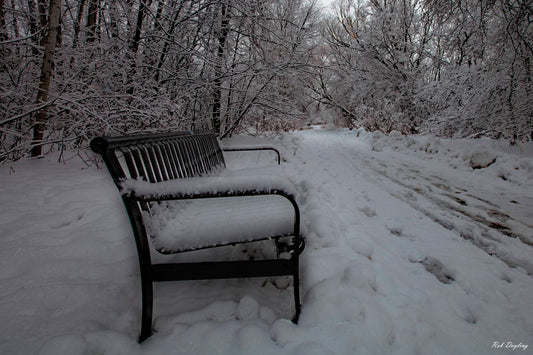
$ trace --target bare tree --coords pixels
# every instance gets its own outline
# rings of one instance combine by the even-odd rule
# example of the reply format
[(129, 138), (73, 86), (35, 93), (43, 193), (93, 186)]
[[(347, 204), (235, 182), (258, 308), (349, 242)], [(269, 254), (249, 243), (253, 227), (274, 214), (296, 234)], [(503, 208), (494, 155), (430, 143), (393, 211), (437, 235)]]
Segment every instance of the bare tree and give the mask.
[(49, 8), (47, 32), (46, 36), (44, 56), (42, 62), (41, 73), (37, 98), (37, 103), (40, 107), (36, 114), (35, 123), (33, 130), (33, 146), (31, 152), (32, 157), (40, 156), (42, 153), (42, 147), (45, 125), (47, 120), (48, 106), (48, 101), (50, 86), (50, 81), (53, 68), (58, 29), (61, 12), (61, 0), (50, 0)]

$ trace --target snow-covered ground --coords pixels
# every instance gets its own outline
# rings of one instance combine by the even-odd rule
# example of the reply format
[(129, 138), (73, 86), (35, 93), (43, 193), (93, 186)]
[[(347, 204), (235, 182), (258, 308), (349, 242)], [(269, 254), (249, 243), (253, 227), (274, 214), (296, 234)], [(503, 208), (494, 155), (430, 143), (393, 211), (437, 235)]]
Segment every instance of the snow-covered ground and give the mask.
[[(0, 166), (0, 354), (442, 354), (500, 354), (533, 353), (533, 147), (529, 145), (508, 146), (506, 142), (483, 140), (442, 140), (426, 136), (385, 135), (360, 131), (315, 129), (283, 134), (269, 140), (281, 148), (284, 169), (299, 193), (303, 219), (308, 231), (306, 248), (301, 258), (303, 309), (298, 326), (292, 323), (292, 287), (289, 279), (223, 280), (158, 284), (155, 290), (155, 334), (141, 346), (136, 343), (140, 321), (140, 284), (135, 247), (124, 208), (107, 172), (73, 158), (65, 164), (56, 162), (55, 157)], [(268, 153), (227, 153), (229, 168), (270, 163)], [(264, 143), (265, 139), (237, 137), (224, 144)], [(487, 168), (471, 169), (471, 160), (497, 160)]]

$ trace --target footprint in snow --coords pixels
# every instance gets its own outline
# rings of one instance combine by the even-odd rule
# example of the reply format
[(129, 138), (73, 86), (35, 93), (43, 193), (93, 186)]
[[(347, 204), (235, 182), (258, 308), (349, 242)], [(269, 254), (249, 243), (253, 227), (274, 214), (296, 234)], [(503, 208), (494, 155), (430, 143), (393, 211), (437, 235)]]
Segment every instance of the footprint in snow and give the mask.
[(59, 229), (63, 228), (68, 227), (74, 223), (83, 219), (84, 215), (83, 213), (78, 215), (73, 219), (75, 220), (70, 220), (66, 221), (50, 226), (51, 229)]
[(402, 236), (404, 228), (404, 224), (400, 219), (396, 218), (388, 219), (385, 225), (386, 227), (390, 232), (390, 233), (396, 236)]
[(366, 194), (362, 194), (362, 196), (356, 196), (356, 205), (359, 210), (369, 218), (373, 217), (377, 215), (376, 209), (375, 202), (366, 196)]
[(419, 261), (413, 260), (410, 261), (419, 263), (423, 265), (426, 271), (434, 275), (437, 279), (439, 281), (444, 284), (451, 284), (455, 279), (453, 273), (449, 270), (438, 260), (431, 257), (427, 257)]

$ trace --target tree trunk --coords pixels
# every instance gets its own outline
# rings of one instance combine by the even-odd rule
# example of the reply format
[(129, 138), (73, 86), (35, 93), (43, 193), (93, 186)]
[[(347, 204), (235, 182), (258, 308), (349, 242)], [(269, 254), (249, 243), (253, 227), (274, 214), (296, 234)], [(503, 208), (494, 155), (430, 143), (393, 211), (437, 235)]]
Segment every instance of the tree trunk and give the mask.
[(76, 21), (74, 24), (74, 32), (73, 47), (76, 47), (78, 42), (79, 42), (79, 35), (81, 26), (81, 22), (83, 17), (83, 13), (86, 1), (87, 0), (80, 0), (79, 3), (78, 12), (77, 16)]
[[(37, 33), (40, 29), (37, 19), (40, 18), (39, 13), (36, 7), (35, 0), (29, 0), (27, 3), (28, 7), (29, 17), (28, 23), (29, 31), (32, 35)], [(39, 48), (42, 44), (42, 36), (44, 35), (40, 34), (33, 36), (31, 40), (33, 44), (31, 47), (31, 51), (34, 56), (39, 56)]]
[(6, 34), (5, 29), (4, 10), (3, 12), (4, 4), (4, 0), (0, 0), (0, 41), (6, 41), (8, 37), (7, 36), (7, 32)]
[(184, 6), (184, 1), (180, 1), (178, 9), (175, 12), (171, 22), (170, 29), (167, 31), (168, 35), (168, 39), (164, 43), (163, 48), (159, 57), (157, 68), (155, 75), (155, 82), (158, 83), (160, 82), (161, 69), (163, 66), (165, 61), (165, 57), (167, 56), (174, 32), (177, 22), (178, 24), (178, 19)]
[(50, 0), (48, 23), (48, 29), (45, 42), (45, 50), (43, 59), (38, 93), (37, 98), (37, 105), (44, 106), (37, 111), (35, 124), (33, 130), (33, 138), (31, 154), (32, 157), (40, 156), (42, 153), (42, 147), (45, 125), (47, 118), (48, 105), (46, 105), (49, 95), (50, 81), (53, 68), (55, 51), (58, 31), (59, 21), (61, 10), (61, 0)]
[(225, 50), (225, 44), (229, 31), (229, 17), (227, 13), (227, 5), (223, 1), (221, 4), (221, 27), (218, 36), (218, 40), (217, 57), (215, 65), (215, 70), (214, 89), (213, 98), (212, 119), (213, 129), (217, 134), (221, 133), (221, 111), (222, 81), (222, 67)]
[(107, 7), (108, 9), (108, 15), (110, 19), (111, 34), (111, 38), (114, 39), (118, 39), (119, 37), (119, 24), (118, 26), (119, 21), (117, 17), (118, 17), (116, 9), (117, 4), (113, 1), (111, 1)]
[(133, 53), (136, 54), (138, 50), (141, 37), (143, 21), (147, 6), (150, 6), (151, 0), (141, 0), (139, 4), (139, 7), (137, 15), (137, 20), (134, 35), (132, 40), (131, 47), (130, 47)]
[(96, 30), (97, 26), (97, 21), (98, 5), (97, 0), (89, 0), (89, 4), (87, 18), (87, 42), (93, 42), (96, 40), (97, 32)]
[(132, 59), (129, 77), (130, 75), (131, 81), (130, 86), (126, 89), (127, 94), (133, 94), (135, 90), (134, 91), (135, 82), (134, 84), (136, 69), (138, 52), (141, 38), (142, 28), (144, 17), (147, 7), (151, 5), (151, 0), (140, 0), (139, 4), (139, 8), (137, 14), (137, 18), (135, 30), (130, 46), (130, 48), (132, 55)]
[[(48, 21), (47, 22), (46, 7), (46, 0), (38, 0), (37, 3), (38, 6), (39, 22), (40, 29), (44, 29), (47, 25)], [(44, 35), (39, 35), (40, 40), (39, 42), (41, 47), (45, 47), (45, 41), (46, 39)]]

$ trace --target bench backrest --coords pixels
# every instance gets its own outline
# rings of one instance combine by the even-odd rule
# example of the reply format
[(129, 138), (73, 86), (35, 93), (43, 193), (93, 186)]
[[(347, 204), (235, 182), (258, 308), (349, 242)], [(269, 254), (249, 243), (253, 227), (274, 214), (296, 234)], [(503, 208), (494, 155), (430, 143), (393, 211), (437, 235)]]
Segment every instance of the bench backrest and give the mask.
[(197, 133), (181, 132), (158, 134), (146, 134), (121, 137), (99, 137), (91, 140), (91, 149), (101, 155), (113, 179), (117, 185), (125, 178), (141, 179), (151, 182), (159, 182), (173, 179), (184, 178), (202, 175), (225, 166), (223, 154), (216, 137), (212, 132), (205, 131)]
[[(201, 175), (217, 169), (225, 167), (224, 157), (216, 137), (213, 132), (206, 131), (197, 133), (185, 132), (134, 135), (121, 137), (98, 137), (93, 139), (90, 144), (92, 150), (101, 155), (118, 189), (121, 190), (121, 182), (127, 178), (140, 178), (146, 181), (157, 182)], [(138, 202), (127, 194), (122, 194), (122, 199), (128, 214), (133, 231), (139, 257), (141, 276), (143, 282), (151, 282), (151, 250), (143, 220), (143, 212), (150, 209), (149, 204)]]

